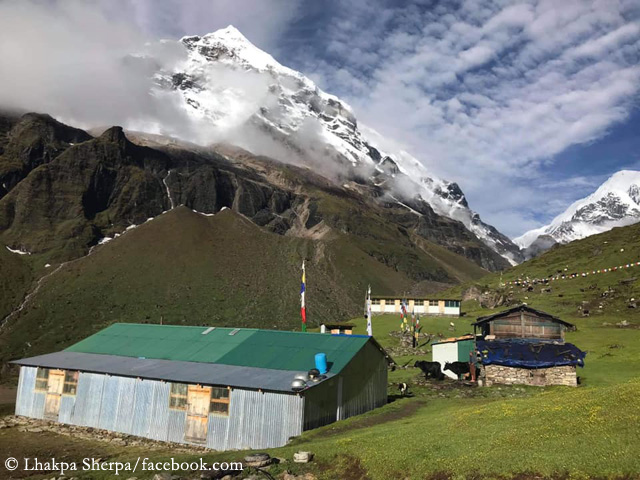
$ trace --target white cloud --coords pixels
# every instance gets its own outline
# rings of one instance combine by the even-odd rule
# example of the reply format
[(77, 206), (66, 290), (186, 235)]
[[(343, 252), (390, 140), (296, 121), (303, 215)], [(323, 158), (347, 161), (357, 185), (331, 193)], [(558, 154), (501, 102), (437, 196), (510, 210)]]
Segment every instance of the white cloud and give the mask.
[[(251, 41), (316, 80), (326, 91), (339, 95), (352, 104), (360, 120), (407, 148), (438, 176), (460, 183), (475, 210), (506, 233), (515, 234), (556, 214), (563, 200), (568, 204), (589, 187), (572, 178), (570, 188), (547, 187), (547, 172), (554, 156), (572, 146), (596, 140), (628, 116), (640, 89), (640, 9), (633, 0), (562, 0), (493, 1), (427, 4), (356, 0), (329, 3), (317, 45), (302, 46), (282, 38), (288, 26), (307, 11), (300, 0), (219, 0), (212, 2), (193, 0), (118, 0), (111, 2), (0, 1), (0, 103), (45, 111), (87, 125), (120, 123), (158, 130), (163, 122), (171, 127), (167, 133), (180, 134), (178, 128), (189, 128), (189, 123), (171, 101), (148, 95), (153, 79), (139, 73), (148, 68), (144, 59), (121, 59), (151, 39), (206, 33), (234, 23)], [(175, 61), (176, 52), (164, 51), (154, 55), (167, 64)]]
[(201, 35), (209, 33), (232, 24), (257, 46), (270, 52), (275, 53), (283, 28), (301, 13), (301, 0), (217, 0), (211, 1), (195, 0), (117, 0), (115, 1), (103, 1), (97, 6), (118, 18), (126, 18), (132, 21), (149, 35), (162, 38), (169, 36), (175, 38), (187, 35)]
[[(309, 71), (316, 72), (325, 90), (343, 95), (353, 106), (359, 119), (400, 142), (436, 174), (459, 183), (475, 208), (482, 216), (510, 234), (520, 233), (518, 229), (552, 216), (557, 207), (541, 197), (545, 187), (532, 188), (546, 179), (540, 169), (569, 147), (597, 140), (629, 115), (640, 90), (640, 11), (632, 2), (531, 0), (512, 2), (500, 1), (464, 2), (458, 8), (442, 4), (435, 8), (412, 9), (409, 16), (400, 7), (378, 19), (367, 13), (376, 11), (376, 2), (352, 1), (336, 14), (349, 22), (334, 22), (325, 34), (332, 39), (332, 52), (339, 57), (313, 64), (298, 60)], [(351, 57), (350, 39), (357, 37), (359, 49), (366, 43), (376, 56), (369, 57), (358, 51), (360, 62), (343, 61)], [(568, 203), (584, 191), (576, 186), (560, 196)], [(363, 58), (371, 75), (363, 80), (359, 73)], [(514, 191), (496, 200), (488, 191)], [(339, 65), (340, 75), (334, 75), (333, 65)], [(513, 222), (520, 214), (522, 222)]]
[(155, 2), (142, 0), (91, 2), (76, 0), (53, 2), (0, 0), (0, 107), (45, 112), (73, 125), (84, 128), (113, 125), (193, 139), (201, 133), (201, 125), (196, 125), (174, 96), (153, 91), (156, 81), (153, 75), (160, 69), (169, 70), (187, 54), (178, 42), (158, 42), (156, 36), (176, 38), (187, 33), (206, 33), (234, 22), (240, 25), (257, 43), (267, 47), (274, 44), (282, 29), (297, 13), (298, 1), (287, 2), (286, 8), (280, 0), (259, 0), (200, 2), (194, 0)]

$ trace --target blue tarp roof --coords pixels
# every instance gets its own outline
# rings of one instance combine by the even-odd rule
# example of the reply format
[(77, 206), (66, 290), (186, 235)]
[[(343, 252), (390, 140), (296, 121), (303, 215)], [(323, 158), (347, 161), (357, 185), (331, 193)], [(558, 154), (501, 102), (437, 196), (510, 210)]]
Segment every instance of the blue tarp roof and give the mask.
[(523, 368), (547, 368), (556, 366), (575, 365), (583, 367), (586, 354), (574, 345), (570, 343), (558, 343), (542, 342), (538, 340), (524, 339), (508, 339), (510, 340), (477, 341), (477, 350), (481, 353), (482, 364), (487, 365), (492, 364)]

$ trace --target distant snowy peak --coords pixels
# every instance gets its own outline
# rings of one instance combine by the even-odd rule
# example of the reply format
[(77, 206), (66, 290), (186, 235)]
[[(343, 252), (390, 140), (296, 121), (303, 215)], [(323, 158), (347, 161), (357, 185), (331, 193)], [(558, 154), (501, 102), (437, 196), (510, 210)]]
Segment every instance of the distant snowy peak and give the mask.
[[(412, 199), (423, 199), (439, 214), (461, 222), (482, 241), (513, 264), (521, 260), (518, 247), (494, 228), (483, 223), (478, 215), (469, 208), (466, 198), (457, 184), (433, 177), (419, 161), (373, 130), (359, 124), (350, 106), (339, 98), (323, 91), (304, 75), (280, 64), (270, 55), (257, 48), (234, 27), (230, 27), (202, 36), (186, 36), (179, 41), (186, 48), (186, 57), (170, 71), (158, 72), (157, 77), (160, 92), (177, 94), (185, 111), (193, 118), (204, 120), (220, 131), (243, 133), (237, 137), (238, 145), (258, 153), (278, 156), (278, 145), (281, 150), (280, 157), (294, 151), (312, 169), (341, 181), (365, 178), (384, 189), (404, 207)], [(266, 133), (272, 143), (268, 148), (257, 138)], [(255, 134), (246, 134), (248, 128), (254, 128)]]
[(513, 241), (522, 248), (528, 248), (541, 236), (552, 239), (558, 243), (565, 243), (607, 231), (615, 227), (628, 225), (640, 222), (640, 171), (622, 170), (613, 175), (592, 194), (585, 198), (574, 202), (566, 211), (559, 215), (548, 225), (528, 232)]

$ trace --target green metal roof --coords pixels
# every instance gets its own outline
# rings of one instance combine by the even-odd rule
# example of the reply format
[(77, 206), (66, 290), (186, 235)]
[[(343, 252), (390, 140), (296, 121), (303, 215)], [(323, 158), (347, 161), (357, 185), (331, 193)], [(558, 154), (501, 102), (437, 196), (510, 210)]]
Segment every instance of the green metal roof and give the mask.
[(296, 371), (306, 371), (315, 367), (315, 353), (326, 353), (331, 373), (338, 374), (371, 337), (351, 335), (336, 335), (252, 329), (215, 328), (207, 334), (203, 334), (209, 327), (116, 323), (69, 347), (65, 351), (142, 358), (219, 364)]

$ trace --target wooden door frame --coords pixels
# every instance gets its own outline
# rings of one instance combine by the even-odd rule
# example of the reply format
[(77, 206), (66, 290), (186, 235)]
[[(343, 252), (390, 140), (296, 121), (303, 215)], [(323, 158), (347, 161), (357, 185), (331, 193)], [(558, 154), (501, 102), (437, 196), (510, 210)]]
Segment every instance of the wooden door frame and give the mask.
[[(59, 413), (62, 394), (64, 390), (65, 370), (51, 369), (49, 371), (47, 385), (47, 390), (45, 394), (44, 411), (43, 415), (45, 419), (53, 419), (57, 420)], [(59, 387), (59, 391), (52, 391), (52, 377), (60, 377)], [(54, 397), (57, 397), (55, 405), (57, 407), (49, 412), (47, 408), (50, 403), (50, 399), (54, 399)]]
[[(187, 390), (187, 404), (185, 420), (184, 436), (184, 440), (197, 443), (206, 443), (210, 405), (211, 400), (212, 388), (207, 386), (193, 385), (188, 385)], [(195, 413), (190, 411), (192, 397), (197, 394), (207, 394), (208, 401), (206, 403), (206, 408), (204, 414)], [(190, 421), (199, 421), (205, 424), (204, 429), (204, 438), (196, 437), (192, 437), (188, 435)]]

